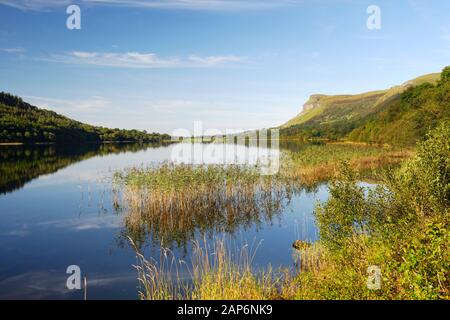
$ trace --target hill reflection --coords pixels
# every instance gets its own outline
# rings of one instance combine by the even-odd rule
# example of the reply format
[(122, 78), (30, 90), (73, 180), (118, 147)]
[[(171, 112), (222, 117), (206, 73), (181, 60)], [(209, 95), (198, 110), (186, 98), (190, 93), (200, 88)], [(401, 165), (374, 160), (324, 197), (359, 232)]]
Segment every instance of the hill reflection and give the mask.
[(22, 145), (0, 146), (0, 194), (6, 194), (20, 189), (27, 183), (43, 175), (50, 174), (78, 162), (100, 155), (116, 154), (128, 152), (137, 152), (150, 148), (162, 146), (161, 144), (124, 144), (89, 144), (72, 146), (70, 145), (40, 145), (30, 146)]

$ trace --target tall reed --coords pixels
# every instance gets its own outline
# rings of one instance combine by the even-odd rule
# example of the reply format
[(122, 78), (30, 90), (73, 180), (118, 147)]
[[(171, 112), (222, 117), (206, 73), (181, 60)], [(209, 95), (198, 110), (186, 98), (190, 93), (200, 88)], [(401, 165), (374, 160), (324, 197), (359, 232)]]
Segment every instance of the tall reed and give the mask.
[(122, 195), (121, 204), (115, 204), (125, 210), (125, 226), (128, 234), (133, 236), (138, 245), (146, 233), (165, 245), (175, 241), (179, 246), (190, 240), (194, 239), (195, 232), (206, 233), (212, 233), (216, 231), (224, 231), (230, 233), (238, 229), (261, 224), (268, 221), (281, 212), (284, 205), (290, 198), (291, 191), (289, 185), (285, 184), (276, 176), (262, 176), (257, 168), (237, 165), (229, 166), (207, 165), (209, 166), (175, 165), (166, 163), (159, 166), (135, 168), (115, 173), (115, 181), (122, 189)]
[(139, 295), (140, 299), (157, 300), (175, 299), (196, 300), (233, 300), (242, 299), (246, 300), (277, 299), (281, 297), (285, 279), (288, 272), (274, 272), (270, 267), (266, 270), (254, 270), (254, 259), (258, 246), (244, 245), (240, 247), (230, 243), (224, 238), (216, 237), (210, 246), (206, 240), (193, 242), (193, 248), (189, 263), (176, 258), (174, 253), (168, 249), (163, 250), (159, 262), (153, 259), (147, 260), (136, 245), (131, 241), (137, 253), (138, 261), (136, 268), (138, 272), (138, 278), (141, 285)]
[(129, 240), (136, 252), (138, 261), (135, 267), (138, 273), (138, 278), (140, 285), (139, 298), (146, 300), (171, 300), (175, 299), (190, 300), (264, 300), (293, 299), (308, 288), (302, 288), (298, 278), (302, 273), (318, 275), (326, 266), (326, 259), (323, 247), (319, 244), (315, 244), (310, 247), (300, 251), (295, 251), (299, 259), (296, 269), (285, 268), (274, 270), (269, 266), (265, 268), (259, 268), (254, 264), (259, 244), (252, 244), (238, 245), (222, 236), (215, 237), (210, 244), (206, 239), (193, 241), (191, 254), (187, 258), (179, 259), (174, 252), (168, 249), (163, 249), (158, 260), (152, 258), (147, 259), (130, 237)]
[(377, 179), (378, 173), (384, 169), (389, 167), (396, 166), (412, 156), (413, 152), (409, 150), (396, 150), (383, 147), (358, 145), (336, 144), (327, 144), (323, 145), (307, 145), (296, 152), (285, 152), (279, 174), (287, 181), (297, 187), (303, 188), (314, 187), (319, 184), (326, 182), (336, 177), (339, 172), (339, 164), (343, 162), (348, 162), (351, 167), (364, 179)]

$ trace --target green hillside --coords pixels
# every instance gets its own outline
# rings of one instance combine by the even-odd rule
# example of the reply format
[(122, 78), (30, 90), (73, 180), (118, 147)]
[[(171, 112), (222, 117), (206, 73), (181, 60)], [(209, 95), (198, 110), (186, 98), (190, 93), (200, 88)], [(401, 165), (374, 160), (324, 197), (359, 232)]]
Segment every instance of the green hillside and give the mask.
[(365, 122), (348, 135), (348, 140), (376, 143), (390, 143), (388, 144), (411, 146), (425, 137), (426, 132), (435, 127), (443, 120), (450, 119), (450, 67), (447, 67), (442, 74), (441, 80), (434, 84), (427, 82), (414, 87), (411, 87), (401, 94), (400, 98), (378, 113), (367, 118)]
[[(404, 96), (423, 86), (433, 88), (438, 85), (441, 74), (437, 73), (423, 76), (386, 90), (374, 91), (356, 95), (338, 95), (334, 96), (324, 95), (314, 95), (304, 104), (302, 112), (281, 127), (281, 136), (286, 137), (292, 137), (306, 139), (337, 139), (348, 138), (352, 140), (369, 142), (409, 144), (415, 142), (418, 136), (422, 136), (423, 132), (415, 127), (408, 127), (412, 134), (402, 139), (393, 139), (392, 135), (379, 136), (376, 130), (381, 124), (375, 123), (378, 117), (383, 117), (384, 121), (397, 121), (397, 118), (388, 118), (382, 115), (404, 101)], [(361, 129), (368, 125), (372, 122), (372, 129)], [(438, 113), (443, 116), (442, 109)], [(406, 112), (404, 106), (401, 110)]]
[(112, 129), (85, 124), (71, 119), (51, 111), (38, 108), (25, 102), (21, 98), (2, 92), (0, 94), (0, 143), (18, 142), (29, 143), (45, 142), (66, 143), (101, 142), (109, 141), (112, 142), (155, 142), (170, 139), (170, 135), (163, 135), (155, 133), (148, 133), (144, 131), (130, 130)]

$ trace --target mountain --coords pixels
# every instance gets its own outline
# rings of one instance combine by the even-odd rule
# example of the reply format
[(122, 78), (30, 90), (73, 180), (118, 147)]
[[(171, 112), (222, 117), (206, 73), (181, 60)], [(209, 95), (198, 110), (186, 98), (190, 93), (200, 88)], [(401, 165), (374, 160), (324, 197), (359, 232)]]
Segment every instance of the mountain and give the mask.
[(52, 111), (41, 109), (24, 102), (21, 98), (2, 92), (0, 94), (0, 143), (18, 142), (27, 143), (47, 142), (62, 143), (107, 142), (157, 142), (170, 139), (170, 135), (154, 133), (148, 133), (145, 131), (113, 129), (85, 124), (71, 119)]
[[(356, 141), (405, 145), (413, 144), (422, 137), (427, 128), (434, 125), (442, 117), (448, 117), (449, 106), (450, 100), (442, 96), (443, 92), (448, 92), (449, 88), (448, 81), (441, 80), (441, 73), (434, 73), (411, 80), (401, 85), (384, 90), (370, 92), (354, 95), (312, 95), (304, 105), (301, 113), (280, 127), (282, 137), (308, 139), (327, 139), (331, 140), (344, 139)], [(420, 101), (410, 98), (419, 95)], [(446, 68), (442, 74), (449, 72), (450, 68)], [(420, 123), (420, 116), (427, 120)]]

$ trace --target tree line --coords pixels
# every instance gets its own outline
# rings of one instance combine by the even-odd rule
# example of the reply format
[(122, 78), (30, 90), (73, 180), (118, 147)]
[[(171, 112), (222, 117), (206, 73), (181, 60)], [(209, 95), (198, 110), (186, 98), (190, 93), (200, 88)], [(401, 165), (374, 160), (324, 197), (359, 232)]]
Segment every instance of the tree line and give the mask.
[(149, 133), (146, 131), (105, 128), (82, 123), (61, 115), (55, 112), (38, 108), (25, 102), (19, 97), (1, 91), (0, 96), (0, 143), (18, 142), (27, 143), (36, 143), (40, 142), (55, 143), (73, 143), (96, 142), (160, 142), (170, 140), (171, 136), (167, 134)]

